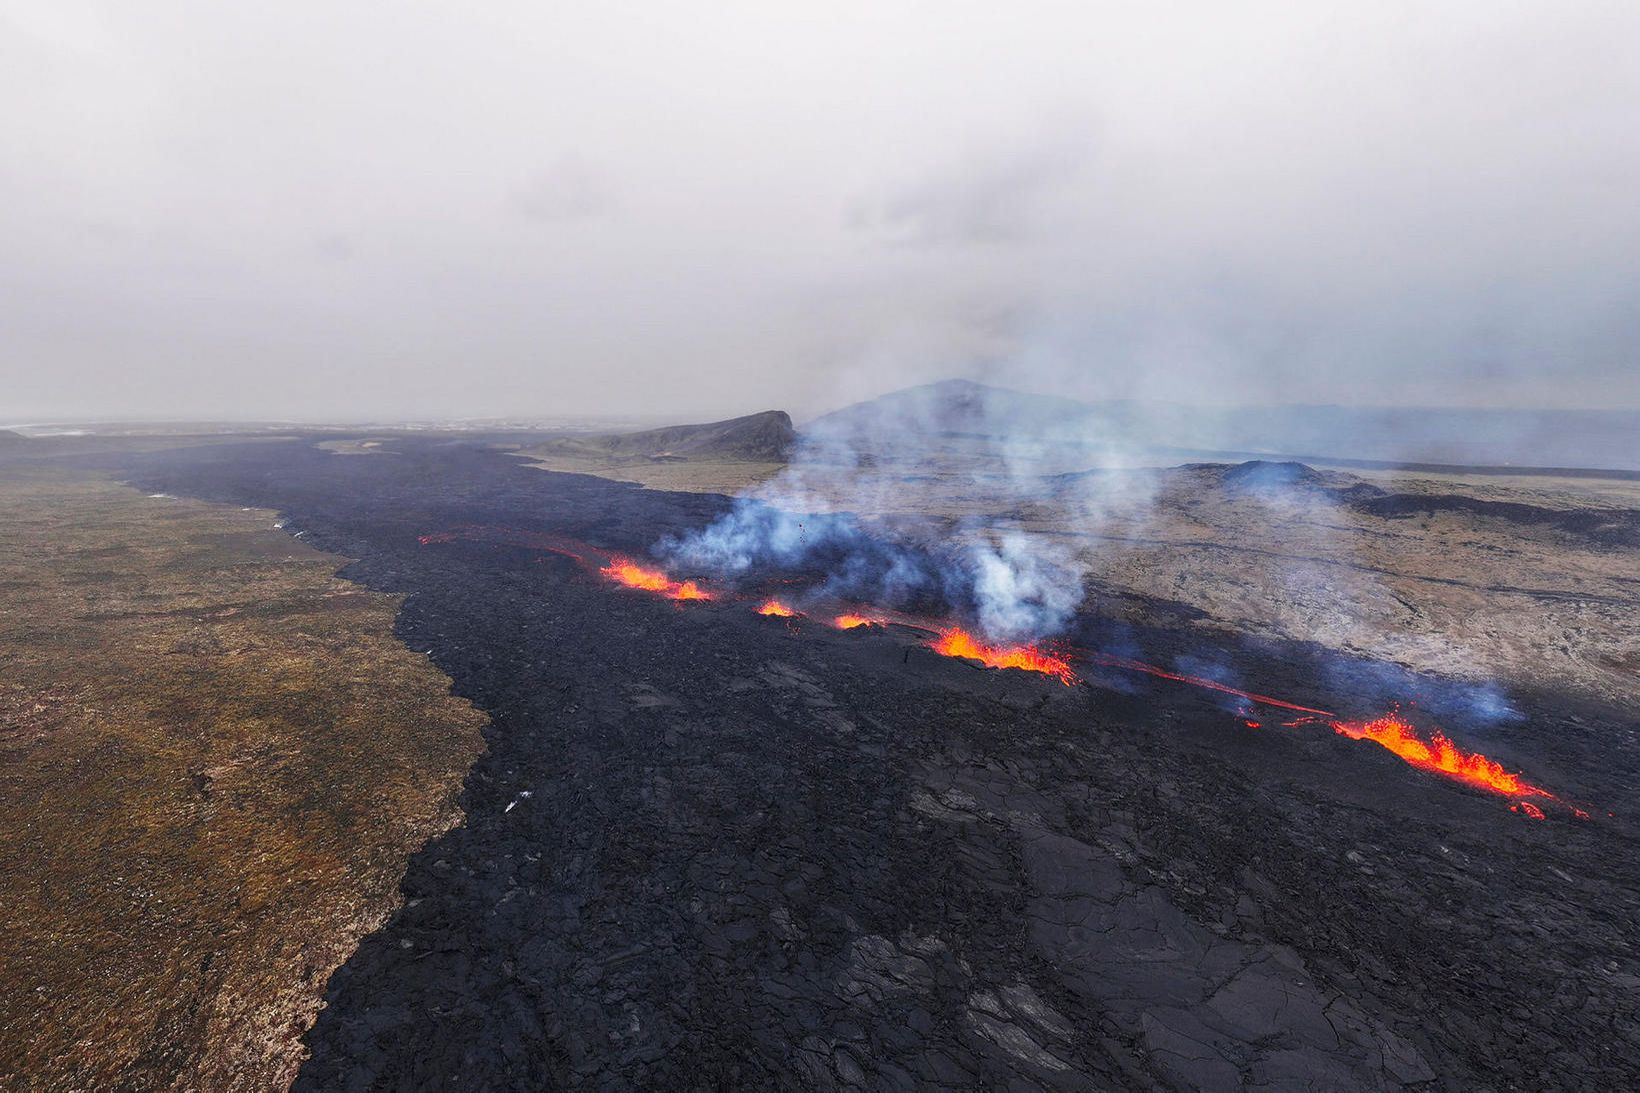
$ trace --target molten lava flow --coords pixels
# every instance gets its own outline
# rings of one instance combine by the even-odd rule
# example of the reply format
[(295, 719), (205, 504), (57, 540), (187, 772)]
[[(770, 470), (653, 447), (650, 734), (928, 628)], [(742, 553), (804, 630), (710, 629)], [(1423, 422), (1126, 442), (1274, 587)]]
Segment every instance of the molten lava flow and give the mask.
[(712, 595), (702, 589), (693, 581), (674, 582), (664, 572), (643, 568), (624, 558), (615, 557), (599, 571), (609, 579), (631, 588), (660, 593), (676, 600), (710, 600)]
[(601, 571), (607, 576), (623, 585), (648, 591), (668, 591), (673, 584), (666, 575), (658, 571), (644, 569), (624, 559), (615, 559)]
[[(841, 629), (901, 624), (939, 635), (929, 646), (942, 655), (975, 659), (990, 667), (1015, 668), (1051, 675), (1069, 685), (1079, 681), (1068, 659), (1073, 655), (1096, 666), (1122, 669), (1234, 696), (1246, 702), (1280, 708), (1307, 715), (1279, 723), (1287, 727), (1326, 724), (1345, 737), (1372, 740), (1412, 766), (1439, 773), (1490, 792), (1517, 798), (1510, 810), (1533, 819), (1545, 819), (1544, 809), (1526, 797), (1563, 806), (1579, 819), (1589, 819), (1589, 812), (1527, 781), (1486, 756), (1461, 750), (1440, 731), (1431, 731), (1428, 741), (1395, 713), (1370, 721), (1344, 721), (1332, 712), (1233, 687), (1208, 678), (1180, 673), (1114, 654), (1059, 646), (1053, 654), (1030, 645), (1002, 647), (986, 645), (959, 628), (947, 627), (933, 619), (902, 614), (883, 608), (864, 608), (872, 614), (850, 612), (834, 616), (832, 624)], [(513, 528), (468, 525), (417, 536), (423, 546), (470, 540), (548, 551), (563, 555), (621, 585), (665, 595), (676, 600), (709, 600), (714, 596), (693, 581), (673, 581), (662, 571), (649, 569), (597, 547), (551, 533)], [(800, 614), (772, 597), (758, 608), (759, 614), (789, 618)], [(1264, 725), (1246, 706), (1238, 714), (1250, 729)]]
[[(1336, 732), (1354, 739), (1367, 739), (1379, 744), (1413, 766), (1447, 775), (1471, 785), (1503, 795), (1521, 797), (1535, 796), (1553, 799), (1553, 795), (1508, 771), (1498, 762), (1478, 753), (1464, 752), (1438, 730), (1432, 732), (1430, 741), (1423, 740), (1414, 728), (1393, 713), (1368, 722), (1332, 721), (1331, 726)], [(1529, 805), (1524, 811), (1542, 817), (1541, 810)]]
[(836, 617), (834, 621), (835, 626), (842, 629), (851, 629), (863, 626), (877, 626), (882, 624), (877, 620), (866, 616), (855, 614), (841, 614)]
[(943, 631), (930, 647), (942, 655), (978, 660), (989, 667), (1021, 669), (1053, 675), (1067, 685), (1073, 685), (1078, 680), (1067, 661), (1029, 645), (1002, 647), (983, 644), (961, 628), (951, 628)]

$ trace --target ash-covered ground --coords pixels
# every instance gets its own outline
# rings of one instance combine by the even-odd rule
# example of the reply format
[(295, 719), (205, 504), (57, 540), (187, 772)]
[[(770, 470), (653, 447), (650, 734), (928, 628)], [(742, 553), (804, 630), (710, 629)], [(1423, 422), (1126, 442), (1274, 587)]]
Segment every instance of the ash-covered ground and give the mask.
[[(836, 631), (816, 623), (760, 617), (738, 602), (684, 604), (612, 587), (562, 555), (480, 538), (422, 545), (417, 536), (461, 525), (553, 532), (633, 553), (721, 515), (729, 501), (540, 471), (471, 443), (394, 441), (392, 455), (347, 458), (297, 440), (156, 454), (121, 467), (142, 488), (278, 509), (315, 546), (359, 559), (343, 576), (375, 589), (408, 594), (397, 628), (492, 719), (462, 800), (467, 821), (417, 854), (403, 883), (406, 905), (333, 976), (299, 1089), (541, 1088), (1268, 1088), (1611, 1089), (1640, 1087), (1640, 861), (1631, 816), (1637, 763), (1632, 715), (1512, 682), (1523, 721), (1470, 744), (1593, 809), (1587, 822), (1561, 811), (1538, 823), (1510, 813), (1507, 801), (1407, 767), (1379, 747), (1314, 728), (1251, 727), (1212, 696), (1151, 679), (1104, 674), (1083, 687), (935, 656), (909, 631)], [(1112, 639), (1156, 662), (1187, 652), (1210, 654), (1254, 690), (1354, 715), (1394, 697), (1377, 666), (1287, 642), (1215, 645), (1188, 625), (1112, 627), (1093, 602), (1079, 622), (1084, 645)], [(1436, 696), (1442, 681), (1395, 678)]]

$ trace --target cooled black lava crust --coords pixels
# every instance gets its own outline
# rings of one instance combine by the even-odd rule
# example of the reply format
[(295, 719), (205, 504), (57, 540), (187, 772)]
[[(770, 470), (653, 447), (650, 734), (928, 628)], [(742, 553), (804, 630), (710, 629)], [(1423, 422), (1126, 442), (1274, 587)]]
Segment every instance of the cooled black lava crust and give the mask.
[[(301, 441), (167, 452), (119, 467), (143, 488), (277, 509), (314, 544), (358, 559), (343, 575), (368, 587), (408, 594), (398, 631), (493, 719), (463, 795), (466, 822), (416, 855), (404, 880), (405, 907), (333, 976), (298, 1089), (1121, 1088), (1640, 1089), (1639, 853), (1625, 813), (1637, 783), (1632, 721), (1622, 711), (1568, 710), (1549, 693), (1524, 694), (1528, 715), (1487, 750), (1601, 806), (1593, 820), (1525, 821), (1498, 799), (1410, 769), (1379, 748), (1314, 729), (1251, 728), (1205, 695), (1140, 677), (1074, 688), (1022, 673), (984, 671), (926, 652), (911, 632), (847, 632), (755, 615), (742, 603), (678, 604), (610, 586), (561, 556), (479, 540), (421, 545), (416, 536), (462, 524), (554, 531), (629, 552), (713, 519), (729, 502), (538, 471), (476, 445), (404, 441), (392, 455), (336, 457)], [(1152, 661), (1209, 649), (1255, 689), (1330, 708), (1381, 700), (1384, 675), (1315, 648), (1241, 645), (1181, 626), (1121, 635)], [(1094, 606), (1082, 627), (1089, 643), (1111, 636)]]

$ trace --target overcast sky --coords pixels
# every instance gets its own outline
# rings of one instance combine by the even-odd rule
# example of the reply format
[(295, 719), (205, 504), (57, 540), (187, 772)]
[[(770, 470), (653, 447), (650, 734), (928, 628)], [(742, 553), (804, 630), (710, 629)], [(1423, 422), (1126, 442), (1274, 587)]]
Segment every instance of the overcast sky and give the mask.
[(1630, 0), (1176, 3), (435, 3), (290, 0), (275, 4), (0, 0), (0, 419), (101, 415), (337, 418), (635, 412), (702, 418), (780, 406), (803, 416), (907, 383), (963, 375), (1089, 398), (1640, 407), (1640, 5)]

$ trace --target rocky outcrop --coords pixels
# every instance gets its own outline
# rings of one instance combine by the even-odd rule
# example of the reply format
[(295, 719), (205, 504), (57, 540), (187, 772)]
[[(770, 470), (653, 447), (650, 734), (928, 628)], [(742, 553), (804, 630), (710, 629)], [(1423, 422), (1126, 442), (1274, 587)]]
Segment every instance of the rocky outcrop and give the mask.
[(787, 457), (796, 438), (791, 419), (785, 411), (774, 410), (713, 423), (673, 426), (636, 432), (556, 439), (540, 445), (535, 453), (544, 456), (599, 458), (612, 461), (651, 460), (683, 460), (782, 461)]

